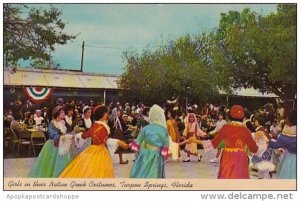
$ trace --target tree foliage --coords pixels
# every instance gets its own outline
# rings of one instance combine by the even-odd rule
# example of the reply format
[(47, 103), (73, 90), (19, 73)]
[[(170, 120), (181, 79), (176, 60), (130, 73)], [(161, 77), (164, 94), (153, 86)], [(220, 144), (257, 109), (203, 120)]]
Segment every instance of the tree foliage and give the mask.
[(32, 61), (32, 64), (45, 64), (45, 62), (49, 63), (51, 56), (50, 52), (55, 50), (54, 46), (57, 44), (64, 45), (70, 40), (75, 39), (76, 36), (70, 35), (63, 32), (65, 25), (61, 18), (62, 12), (55, 7), (51, 7), (49, 10), (45, 9), (30, 8), (24, 4), (3, 4), (4, 45), (4, 56), (6, 64), (16, 65), (20, 59)]
[(263, 17), (247, 8), (240, 12), (236, 11), (231, 11), (221, 14), (218, 28), (207, 34), (201, 34), (194, 36), (187, 35), (172, 41), (152, 51), (146, 50), (141, 54), (129, 52), (124, 52), (124, 59), (126, 63), (125, 71), (120, 82), (120, 86), (123, 90), (122, 95), (126, 100), (137, 101), (142, 101), (150, 103), (157, 103), (178, 97), (182, 99), (187, 97), (198, 102), (204, 102), (211, 101), (218, 96), (220, 89), (230, 92), (230, 88), (252, 87), (262, 92), (273, 92), (284, 100), (294, 98), (296, 91), (296, 76), (297, 72), (296, 61), (296, 5), (288, 4), (279, 4), (276, 12)]
[(242, 12), (232, 11), (226, 14), (221, 14), (219, 27), (212, 35), (214, 43), (213, 54), (213, 62), (216, 67), (234, 81), (232, 83), (234, 87), (253, 87), (263, 92), (273, 92), (283, 99), (294, 98), (296, 91), (296, 73), (297, 69), (296, 64), (296, 5), (278, 5), (277, 10), (277, 14), (273, 13), (267, 16), (262, 16), (248, 9), (244, 9)]
[(125, 72), (122, 76), (120, 86), (123, 90), (122, 94), (125, 99), (133, 101), (142, 101), (150, 104), (163, 102), (167, 100), (178, 98), (182, 100), (187, 97), (191, 103), (192, 101), (203, 102), (213, 99), (214, 95), (218, 94), (220, 81), (223, 80), (221, 75), (210, 73), (214, 67), (210, 65), (211, 61), (210, 50), (210, 39), (206, 33), (198, 36), (190, 36), (188, 35), (169, 42), (167, 45), (159, 47), (154, 51), (146, 50), (140, 55), (131, 52), (124, 52), (124, 60), (127, 62)]

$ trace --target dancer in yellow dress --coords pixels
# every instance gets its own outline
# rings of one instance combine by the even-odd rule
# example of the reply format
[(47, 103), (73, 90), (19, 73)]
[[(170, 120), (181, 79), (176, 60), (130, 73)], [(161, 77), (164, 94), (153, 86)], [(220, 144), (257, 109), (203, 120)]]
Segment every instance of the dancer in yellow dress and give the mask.
[(85, 139), (91, 137), (92, 141), (92, 145), (87, 148), (74, 159), (64, 170), (59, 177), (62, 178), (114, 178), (113, 162), (110, 154), (106, 146), (106, 145), (110, 131), (108, 126), (106, 122), (108, 115), (108, 109), (104, 106), (97, 106), (94, 110), (94, 116), (96, 120), (90, 129), (82, 134), (82, 138)]
[(167, 125), (167, 129), (169, 136), (169, 152), (172, 156), (172, 159), (179, 162), (180, 154), (180, 149), (179, 145), (180, 141), (180, 135), (176, 120), (174, 119), (175, 115), (175, 112), (172, 110), (168, 110), (166, 111)]
[(185, 150), (184, 150), (187, 154), (187, 158), (182, 162), (190, 162), (190, 156), (192, 155), (197, 157), (199, 163), (201, 161), (202, 157), (202, 156), (199, 152), (198, 154), (197, 144), (201, 144), (201, 141), (196, 138), (200, 136), (203, 137), (207, 134), (205, 132), (201, 130), (196, 118), (196, 115), (193, 113), (188, 113), (187, 119), (185, 121), (185, 129), (183, 133), (183, 135), (188, 141), (185, 146)]

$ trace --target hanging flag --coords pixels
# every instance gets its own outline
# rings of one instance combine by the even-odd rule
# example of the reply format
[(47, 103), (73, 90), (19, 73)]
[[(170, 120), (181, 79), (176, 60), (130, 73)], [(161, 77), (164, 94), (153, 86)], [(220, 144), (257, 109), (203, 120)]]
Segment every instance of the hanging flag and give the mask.
[(52, 88), (42, 87), (24, 87), (23, 90), (24, 92), (31, 101), (37, 103), (41, 103), (45, 101), (52, 95), (53, 91), (53, 89)]

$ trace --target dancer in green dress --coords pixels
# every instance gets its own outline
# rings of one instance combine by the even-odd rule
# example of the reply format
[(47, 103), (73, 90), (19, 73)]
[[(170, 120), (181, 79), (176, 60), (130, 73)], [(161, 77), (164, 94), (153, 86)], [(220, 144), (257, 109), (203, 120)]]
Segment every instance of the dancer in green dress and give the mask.
[(165, 178), (164, 165), (164, 157), (166, 157), (168, 153), (169, 139), (167, 132), (166, 120), (163, 109), (157, 105), (151, 107), (149, 114), (149, 125), (145, 126), (141, 131), (137, 139), (131, 143), (132, 150), (139, 152), (133, 166), (130, 174), (130, 178)]
[(63, 109), (61, 106), (57, 106), (53, 109), (52, 116), (53, 114), (53, 119), (49, 125), (49, 130), (48, 128), (49, 136), (49, 140), (45, 144), (42, 149), (31, 171), (27, 177), (42, 178), (54, 178), (59, 176), (62, 171), (69, 163), (72, 159), (70, 152), (69, 154), (69, 149), (71, 145), (71, 141), (73, 140), (73, 136), (66, 133), (67, 129), (63, 120), (65, 114)]

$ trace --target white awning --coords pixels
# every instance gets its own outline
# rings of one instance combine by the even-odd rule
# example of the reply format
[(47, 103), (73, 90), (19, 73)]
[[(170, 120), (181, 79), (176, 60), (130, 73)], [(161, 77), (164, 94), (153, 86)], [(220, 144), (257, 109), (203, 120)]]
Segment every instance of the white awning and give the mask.
[(116, 89), (117, 87), (117, 83), (114, 84), (114, 78), (112, 77), (95, 76), (91, 75), (78, 75), (79, 78), (83, 84), (84, 88), (101, 88), (112, 89)]
[[(253, 88), (241, 88), (239, 89), (232, 89), (232, 95), (238, 96), (251, 97), (259, 97), (274, 98), (278, 98), (279, 96), (275, 95), (277, 94), (271, 93), (262, 93), (257, 90)], [(225, 94), (227, 93), (225, 92), (221, 90), (220, 89), (220, 94), (226, 95)]]
[(3, 71), (5, 72), (4, 75), (6, 77), (4, 80), (4, 85), (13, 85), (18, 86), (16, 85), (35, 86), (49, 86), (49, 84), (47, 82), (43, 73), (35, 72), (22, 71), (18, 71), (15, 73), (11, 74), (10, 71)]
[[(118, 89), (118, 83), (119, 77), (115, 76), (108, 76), (96, 74), (83, 73), (79, 72), (65, 71), (53, 70), (49, 70), (18, 68), (15, 73), (10, 73), (10, 68), (4, 68), (4, 85), (23, 86), (38, 86), (57, 87), (80, 88), (88, 88), (111, 89)], [(278, 98), (277, 94), (271, 93), (262, 93), (257, 90), (253, 88), (242, 88), (233, 90), (232, 94), (236, 96), (253, 97), (257, 97)], [(220, 94), (226, 94), (224, 91), (220, 90)]]
[(235, 90), (233, 93), (238, 96), (242, 96), (257, 97), (265, 97), (274, 98), (278, 98), (278, 96), (276, 94), (272, 93), (262, 93), (257, 90), (253, 88), (240, 88), (242, 89)]
[(66, 87), (81, 88), (85, 88), (78, 75), (66, 74), (59, 74), (47, 73), (43, 73), (47, 81), (48, 85), (48, 86), (61, 87)]
[(119, 78), (115, 76), (108, 76), (91, 74), (74, 72), (67, 71), (49, 70), (18, 68), (15, 73), (10, 73), (11, 69), (5, 67), (4, 72), (4, 85), (17, 86), (36, 86), (57, 87), (80, 88), (90, 88), (113, 89), (118, 89), (117, 81)]

